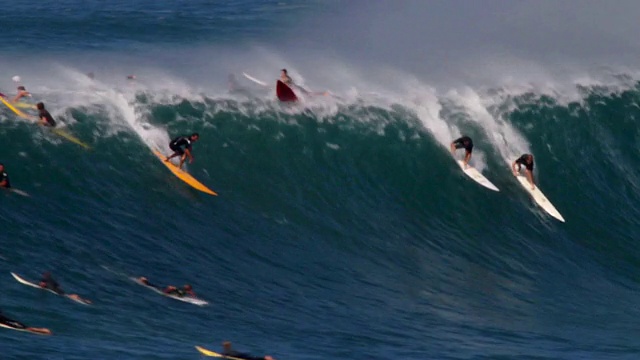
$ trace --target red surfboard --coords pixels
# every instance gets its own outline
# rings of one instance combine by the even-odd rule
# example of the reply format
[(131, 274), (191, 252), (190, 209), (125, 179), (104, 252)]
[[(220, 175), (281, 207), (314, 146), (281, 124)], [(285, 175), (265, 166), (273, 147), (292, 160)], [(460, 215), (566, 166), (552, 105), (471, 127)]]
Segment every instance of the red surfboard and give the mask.
[(298, 100), (298, 98), (290, 87), (281, 81), (279, 80), (277, 81), (276, 92), (277, 96), (280, 101), (285, 102), (294, 102)]

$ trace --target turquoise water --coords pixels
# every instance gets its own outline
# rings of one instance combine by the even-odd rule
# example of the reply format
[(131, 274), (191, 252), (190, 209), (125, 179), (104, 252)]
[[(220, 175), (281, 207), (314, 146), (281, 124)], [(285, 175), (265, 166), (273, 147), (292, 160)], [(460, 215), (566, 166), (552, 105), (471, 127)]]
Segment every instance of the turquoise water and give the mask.
[[(64, 129), (91, 145), (90, 152), (15, 117), (8, 109), (0, 110), (0, 155), (14, 187), (29, 193), (30, 198), (7, 192), (0, 194), (0, 282), (3, 286), (0, 310), (29, 325), (50, 328), (55, 336), (43, 337), (0, 329), (1, 359), (199, 359), (194, 344), (219, 351), (222, 340), (231, 340), (239, 350), (283, 359), (636, 359), (640, 353), (637, 324), (640, 257), (635, 241), (640, 234), (638, 126), (640, 87), (634, 75), (605, 72), (599, 84), (557, 81), (558, 92), (535, 86), (437, 86), (410, 76), (385, 78), (388, 67), (373, 75), (350, 60), (341, 61), (338, 49), (313, 49), (311, 41), (294, 48), (287, 41), (287, 30), (334, 15), (336, 2), (280, 2), (235, 1), (218, 4), (208, 1), (112, 3), (61, 1), (16, 5), (11, 12), (1, 14), (2, 93), (13, 94), (12, 76), (18, 74), (37, 100), (43, 100)], [(170, 174), (148, 149), (156, 146), (166, 151), (169, 138), (197, 131), (201, 136), (188, 171), (220, 195), (216, 198), (191, 189)], [(525, 151), (535, 154), (538, 184), (567, 221), (559, 223), (536, 206), (509, 172), (508, 164)], [(307, 97), (302, 104), (291, 106), (276, 102), (271, 91), (244, 79), (242, 71), (271, 83), (284, 66), (310, 90), (331, 90), (333, 96)], [(473, 162), (501, 191), (487, 191), (466, 177), (447, 153), (450, 140), (463, 133), (474, 137)], [(19, 284), (8, 273), (12, 271), (34, 280), (50, 269), (65, 289), (95, 301), (90, 308)], [(143, 275), (160, 284), (189, 284), (211, 305), (199, 307), (157, 295), (127, 279)], [(227, 75), (234, 74), (242, 90), (228, 92)], [(51, 20), (45, 25), (37, 21), (45, 11)], [(127, 74), (137, 74), (135, 83), (125, 80)], [(333, 55), (317, 59), (320, 50)], [(84, 75), (94, 71), (94, 82)]]

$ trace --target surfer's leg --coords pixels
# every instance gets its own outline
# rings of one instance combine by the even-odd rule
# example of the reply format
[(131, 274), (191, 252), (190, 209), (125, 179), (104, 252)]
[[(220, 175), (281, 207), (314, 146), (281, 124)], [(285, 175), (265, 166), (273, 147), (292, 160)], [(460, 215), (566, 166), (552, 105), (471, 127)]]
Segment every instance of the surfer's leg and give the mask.
[(169, 146), (172, 151), (174, 151), (175, 152), (164, 161), (167, 161), (173, 157), (182, 156), (184, 155), (184, 151), (178, 146), (173, 146), (170, 144)]
[(466, 151), (465, 158), (465, 164), (469, 164), (468, 163), (470, 160), (472, 153), (471, 151)]

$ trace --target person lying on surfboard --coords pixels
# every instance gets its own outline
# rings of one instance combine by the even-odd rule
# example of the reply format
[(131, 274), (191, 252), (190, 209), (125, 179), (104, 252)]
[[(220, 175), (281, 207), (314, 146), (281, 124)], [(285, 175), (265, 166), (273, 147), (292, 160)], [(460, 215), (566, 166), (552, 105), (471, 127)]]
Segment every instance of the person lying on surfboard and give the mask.
[[(534, 163), (534, 159), (533, 155), (529, 154), (523, 154), (522, 156), (513, 162), (512, 167), (513, 172), (514, 176), (518, 176), (521, 170), (521, 166), (524, 165), (525, 167), (525, 173), (528, 180), (531, 185), (531, 189), (533, 190), (535, 189), (535, 185), (533, 173)], [(517, 164), (517, 170), (515, 169)]]
[(35, 105), (38, 111), (39, 126), (40, 125), (54, 127), (56, 126), (56, 123), (52, 116), (45, 108), (45, 107), (44, 103), (40, 102)]
[(473, 148), (473, 143), (471, 138), (465, 135), (453, 141), (450, 146), (452, 155), (454, 154), (456, 149), (465, 148), (464, 168), (466, 169), (468, 165), (469, 160), (470, 160)]
[(165, 294), (172, 295), (180, 297), (189, 296), (195, 298), (197, 297), (195, 293), (192, 289), (192, 285), (186, 284), (182, 288), (178, 288), (174, 286), (171, 285), (166, 287), (163, 291)]
[(44, 328), (39, 328), (29, 327), (24, 324), (17, 321), (9, 318), (2, 314), (2, 312), (0, 309), (0, 323), (6, 326), (16, 329), (29, 331), (35, 333), (46, 335), (51, 335), (51, 330)]
[(12, 102), (16, 103), (17, 102), (22, 98), (25, 97), (30, 97), (31, 95), (26, 89), (23, 85), (17, 87), (17, 95), (13, 98)]
[(184, 162), (187, 156), (189, 157), (189, 163), (192, 163), (194, 158), (191, 153), (192, 143), (199, 140), (199, 133), (194, 133), (189, 136), (180, 136), (173, 139), (169, 144), (170, 149), (174, 151), (174, 153), (166, 158), (165, 161), (169, 161), (173, 157), (181, 156), (179, 167), (181, 169)]
[(4, 164), (0, 163), (0, 187), (9, 189), (11, 187), (8, 175), (5, 171)]
[(186, 296), (190, 296), (195, 298), (197, 297), (195, 293), (192, 289), (191, 285), (187, 284), (181, 289), (179, 289), (174, 286), (168, 286), (164, 289), (161, 289), (161, 287), (154, 284), (150, 283), (146, 277), (139, 277), (138, 280), (141, 283), (147, 286), (155, 288), (162, 291), (163, 293), (180, 297)]
[(91, 301), (84, 299), (80, 298), (80, 296), (76, 294), (66, 294), (62, 289), (57, 281), (52, 277), (50, 272), (44, 272), (39, 284), (41, 288), (50, 290), (61, 296), (66, 296), (72, 299), (89, 303), (91, 303)]
[(274, 360), (271, 356), (267, 355), (266, 355), (262, 357), (256, 357), (246, 354), (238, 352), (232, 349), (232, 347), (231, 342), (227, 341), (226, 341), (222, 343), (223, 347), (222, 355), (241, 359), (252, 360)]

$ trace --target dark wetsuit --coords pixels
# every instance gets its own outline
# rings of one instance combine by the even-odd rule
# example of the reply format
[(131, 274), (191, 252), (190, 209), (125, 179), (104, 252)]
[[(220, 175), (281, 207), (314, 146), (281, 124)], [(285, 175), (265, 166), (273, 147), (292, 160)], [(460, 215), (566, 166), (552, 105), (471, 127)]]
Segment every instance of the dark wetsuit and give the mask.
[(10, 183), (8, 175), (4, 172), (0, 172), (0, 182), (6, 181), (6, 184), (3, 186), (6, 188), (11, 188)]
[(45, 109), (41, 109), (40, 111), (39, 109), (39, 117), (40, 119), (45, 118), (47, 122), (47, 126), (55, 127), (56, 125), (56, 123), (51, 114)]
[(18, 329), (26, 329), (29, 328), (25, 325), (19, 322), (9, 318), (0, 313), (0, 323), (4, 324), (11, 327)]
[(242, 359), (251, 360), (263, 360), (266, 358), (262, 357), (255, 357), (248, 354), (242, 353), (232, 350), (228, 351), (226, 351), (222, 353), (223, 355)]
[(64, 291), (60, 288), (59, 284), (51, 277), (47, 278), (42, 278), (40, 282), (40, 286), (46, 289), (48, 289), (60, 295), (64, 295)]
[(170, 149), (174, 151), (176, 153), (180, 155), (184, 155), (184, 151), (182, 147), (184, 146), (184, 149), (188, 149), (191, 150), (191, 140), (186, 136), (181, 136), (172, 140), (169, 145)]
[(530, 154), (525, 154), (523, 155), (515, 161), (515, 163), (521, 165), (525, 166), (526, 169), (530, 171), (533, 171), (534, 166), (534, 162), (532, 158), (532, 161), (529, 165), (526, 161), (529, 155)]
[[(453, 143), (456, 149), (459, 149), (464, 148), (468, 153), (472, 153), (473, 145), (473, 143), (470, 137), (466, 136), (463, 136), (453, 141)], [(464, 143), (467, 142), (466, 144)]]

